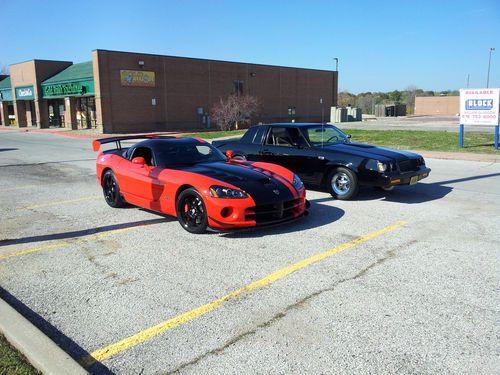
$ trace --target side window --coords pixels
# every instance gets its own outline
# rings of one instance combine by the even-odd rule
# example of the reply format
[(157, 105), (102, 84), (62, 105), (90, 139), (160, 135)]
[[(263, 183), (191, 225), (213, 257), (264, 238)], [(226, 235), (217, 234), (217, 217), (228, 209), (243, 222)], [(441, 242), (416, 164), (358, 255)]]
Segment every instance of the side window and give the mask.
[(152, 166), (154, 165), (154, 161), (153, 154), (151, 149), (147, 147), (138, 147), (133, 150), (133, 151), (130, 157), (130, 160), (137, 157), (142, 157), (144, 158), (147, 165)]
[(264, 135), (265, 129), (266, 129), (265, 126), (257, 126), (257, 131), (254, 138), (253, 139), (252, 143), (256, 144), (260, 144), (262, 143), (262, 139)]
[(253, 141), (256, 131), (257, 133), (257, 129), (256, 127), (252, 127), (248, 129), (240, 140), (241, 143), (253, 143)]
[(293, 141), (293, 137), (291, 133), (288, 128), (284, 127), (273, 127), (270, 131), (266, 140), (266, 144), (288, 147), (292, 147), (294, 143)]

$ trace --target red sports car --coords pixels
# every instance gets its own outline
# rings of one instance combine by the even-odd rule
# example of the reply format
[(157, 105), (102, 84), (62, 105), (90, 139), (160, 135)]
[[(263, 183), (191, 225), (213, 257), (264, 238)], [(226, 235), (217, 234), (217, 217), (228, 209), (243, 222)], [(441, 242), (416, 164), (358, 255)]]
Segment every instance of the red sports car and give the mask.
[[(98, 139), (93, 141), (93, 151), (98, 151), (101, 144), (116, 143), (116, 148), (104, 151), (98, 155), (96, 163), (97, 178), (102, 187), (106, 202), (112, 207), (119, 207), (127, 203), (177, 217), (183, 228), (192, 233), (204, 233), (208, 227), (219, 230), (227, 230), (288, 221), (306, 214), (306, 193), (302, 181), (288, 169), (269, 163), (238, 161), (227, 157), (216, 148), (202, 140), (190, 138), (181, 138), (151, 135), (149, 136), (127, 136)], [(122, 147), (121, 141), (146, 138), (130, 147)]]

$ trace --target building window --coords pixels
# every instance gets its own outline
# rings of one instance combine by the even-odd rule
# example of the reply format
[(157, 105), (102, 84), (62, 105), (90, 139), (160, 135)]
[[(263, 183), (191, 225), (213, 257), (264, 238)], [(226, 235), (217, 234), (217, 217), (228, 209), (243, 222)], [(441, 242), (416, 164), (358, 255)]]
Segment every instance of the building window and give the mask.
[(243, 85), (244, 81), (239, 80), (235, 80), (233, 81), (234, 89), (234, 94), (237, 95), (242, 95), (243, 93)]

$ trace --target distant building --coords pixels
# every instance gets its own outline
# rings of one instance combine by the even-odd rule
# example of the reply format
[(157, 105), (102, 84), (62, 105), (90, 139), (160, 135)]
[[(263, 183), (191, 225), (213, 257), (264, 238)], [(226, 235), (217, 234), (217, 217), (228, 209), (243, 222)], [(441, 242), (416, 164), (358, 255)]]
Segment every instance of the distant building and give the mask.
[(448, 116), (453, 116), (457, 115), (460, 111), (460, 105), (459, 96), (431, 96), (427, 97), (415, 97), (415, 109), (414, 114), (417, 115)]
[(96, 127), (103, 133), (118, 133), (209, 128), (210, 124), (209, 111), (215, 103), (231, 94), (247, 94), (257, 97), (261, 104), (261, 111), (255, 122), (304, 121), (321, 121), (322, 111), (336, 105), (338, 86), (338, 72), (330, 71), (232, 62), (102, 50), (94, 50), (90, 61), (77, 64), (67, 61), (34, 60), (10, 65), (10, 76), (0, 78), (0, 119), (2, 125), (44, 128), (56, 126), (72, 129)]

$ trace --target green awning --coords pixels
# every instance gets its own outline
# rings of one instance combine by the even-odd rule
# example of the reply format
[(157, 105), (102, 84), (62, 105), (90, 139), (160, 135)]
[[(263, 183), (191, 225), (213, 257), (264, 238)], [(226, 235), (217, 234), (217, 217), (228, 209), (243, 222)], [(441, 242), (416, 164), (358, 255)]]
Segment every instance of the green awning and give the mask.
[(50, 84), (58, 84), (84, 80), (93, 79), (93, 65), (91, 61), (75, 64), (74, 64), (46, 80), (42, 82), (42, 86)]
[(3, 101), (12, 101), (12, 93), (11, 80), (10, 76), (0, 81), (0, 100)]
[(11, 80), (10, 76), (9, 76), (1, 81), (0, 82), (0, 90), (9, 89), (11, 89)]
[(57, 74), (42, 82), (41, 86), (43, 98), (60, 98), (70, 96), (83, 96), (94, 95), (95, 90), (94, 89), (93, 66), (92, 61), (84, 62), (85, 63), (74, 64), (65, 69)]

